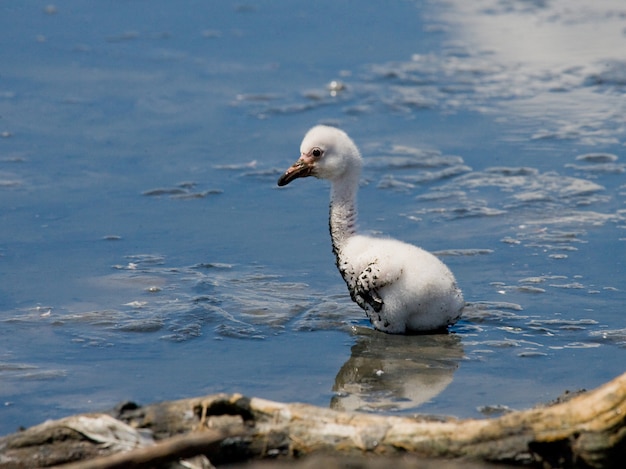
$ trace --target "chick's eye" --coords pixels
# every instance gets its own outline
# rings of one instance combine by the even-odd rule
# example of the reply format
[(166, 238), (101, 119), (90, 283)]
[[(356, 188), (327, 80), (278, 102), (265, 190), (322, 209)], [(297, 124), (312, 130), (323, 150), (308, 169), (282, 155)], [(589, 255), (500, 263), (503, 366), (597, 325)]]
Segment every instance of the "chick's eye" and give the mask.
[(321, 149), (319, 148), (314, 148), (311, 152), (312, 156), (316, 158), (319, 158), (322, 154), (323, 153)]

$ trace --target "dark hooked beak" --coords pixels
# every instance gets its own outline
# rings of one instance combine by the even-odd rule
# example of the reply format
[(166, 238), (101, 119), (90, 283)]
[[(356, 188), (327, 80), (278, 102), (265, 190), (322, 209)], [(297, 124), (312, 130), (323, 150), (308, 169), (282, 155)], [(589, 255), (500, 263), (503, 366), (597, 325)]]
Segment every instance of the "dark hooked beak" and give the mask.
[(295, 179), (302, 177), (307, 177), (311, 175), (313, 170), (313, 166), (312, 163), (306, 161), (301, 158), (289, 168), (285, 172), (277, 181), (278, 186), (284, 186), (288, 184)]

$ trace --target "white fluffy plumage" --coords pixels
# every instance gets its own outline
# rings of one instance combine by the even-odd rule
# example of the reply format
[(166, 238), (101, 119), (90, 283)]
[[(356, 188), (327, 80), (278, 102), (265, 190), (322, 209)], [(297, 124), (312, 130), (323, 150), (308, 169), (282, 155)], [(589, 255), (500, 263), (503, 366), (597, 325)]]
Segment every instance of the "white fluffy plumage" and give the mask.
[(465, 302), (453, 275), (443, 262), (432, 254), (415, 246), (393, 239), (372, 237), (358, 234), (356, 229), (357, 215), (356, 199), (362, 163), (360, 152), (354, 143), (346, 133), (334, 127), (319, 125), (309, 130), (302, 141), (300, 158), (278, 179), (278, 185), (283, 186), (300, 177), (312, 176), (331, 181), (330, 224), (331, 238), (337, 266), (348, 287), (351, 297), (364, 311), (375, 328), (384, 332), (402, 334), (442, 330), (455, 323), (461, 315)]

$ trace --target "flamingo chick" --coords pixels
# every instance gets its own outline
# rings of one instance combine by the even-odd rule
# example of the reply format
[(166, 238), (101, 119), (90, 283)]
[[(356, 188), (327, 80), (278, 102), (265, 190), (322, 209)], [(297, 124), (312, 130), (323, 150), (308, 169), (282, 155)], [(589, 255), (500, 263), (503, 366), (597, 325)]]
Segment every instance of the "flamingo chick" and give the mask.
[(366, 236), (356, 233), (357, 213), (356, 198), (362, 163), (360, 152), (349, 136), (341, 130), (333, 127), (318, 125), (309, 130), (301, 143), (300, 157), (278, 180), (278, 186), (285, 186), (296, 178), (312, 176), (331, 181), (330, 214), (330, 233), (337, 266), (347, 285), (351, 297), (364, 311), (375, 329), (389, 333), (402, 334), (444, 330), (460, 318), (465, 302), (453, 275), (444, 263), (432, 254), (418, 247), (393, 239)]

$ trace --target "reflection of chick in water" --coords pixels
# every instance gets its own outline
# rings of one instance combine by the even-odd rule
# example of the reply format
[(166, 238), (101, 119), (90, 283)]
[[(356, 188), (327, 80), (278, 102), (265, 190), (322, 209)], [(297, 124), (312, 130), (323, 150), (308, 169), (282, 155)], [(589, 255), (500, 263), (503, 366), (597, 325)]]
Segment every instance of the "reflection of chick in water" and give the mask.
[(337, 375), (333, 389), (336, 394), (331, 400), (330, 407), (337, 410), (358, 410), (367, 411), (404, 410), (413, 408), (431, 399), (443, 391), (452, 381), (454, 372), (463, 356), (463, 350), (460, 338), (451, 334), (405, 336), (382, 334), (366, 329), (359, 329), (356, 343), (351, 350), (351, 357), (342, 367)]

